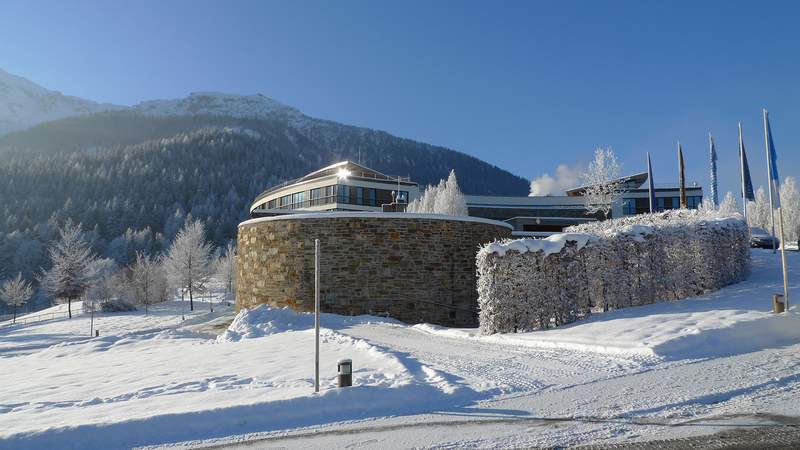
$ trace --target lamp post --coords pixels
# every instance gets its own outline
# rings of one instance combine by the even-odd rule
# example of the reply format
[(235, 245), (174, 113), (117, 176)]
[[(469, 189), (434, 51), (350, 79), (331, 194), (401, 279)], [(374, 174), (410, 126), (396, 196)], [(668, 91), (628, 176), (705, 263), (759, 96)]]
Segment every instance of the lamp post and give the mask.
[(184, 287), (182, 288), (181, 289), (181, 295), (182, 315), (182, 321), (185, 321), (185, 296), (186, 288)]
[(315, 320), (315, 393), (319, 393), (319, 336), (320, 314), (320, 253), (320, 243), (319, 239), (315, 239)]

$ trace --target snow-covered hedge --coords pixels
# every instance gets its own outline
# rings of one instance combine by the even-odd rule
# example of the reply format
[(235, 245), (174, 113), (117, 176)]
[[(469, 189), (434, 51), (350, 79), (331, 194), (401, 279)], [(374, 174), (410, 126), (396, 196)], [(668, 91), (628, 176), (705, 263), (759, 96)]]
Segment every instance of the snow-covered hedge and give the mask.
[(483, 246), (477, 256), (480, 331), (486, 334), (547, 328), (575, 321), (595, 311), (602, 311), (690, 297), (712, 291), (745, 278), (749, 265), (749, 230), (740, 215), (721, 217), (716, 211), (675, 210), (661, 213), (635, 216), (574, 226), (561, 233), (542, 240), (526, 239), (500, 241)]

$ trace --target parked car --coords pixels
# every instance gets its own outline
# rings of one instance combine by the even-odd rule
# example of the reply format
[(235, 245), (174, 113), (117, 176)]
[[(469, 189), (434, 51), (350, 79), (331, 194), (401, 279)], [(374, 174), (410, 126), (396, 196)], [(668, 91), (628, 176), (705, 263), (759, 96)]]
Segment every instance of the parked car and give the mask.
[(750, 238), (751, 247), (756, 248), (765, 248), (770, 249), (779, 247), (779, 240), (771, 235), (765, 230), (761, 228), (757, 227), (750, 227), (751, 240)]

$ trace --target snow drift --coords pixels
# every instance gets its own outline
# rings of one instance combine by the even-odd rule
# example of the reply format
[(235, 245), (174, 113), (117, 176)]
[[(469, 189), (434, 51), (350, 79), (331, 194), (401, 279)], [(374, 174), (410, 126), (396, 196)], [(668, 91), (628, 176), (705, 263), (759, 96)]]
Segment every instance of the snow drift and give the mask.
[(485, 334), (547, 328), (572, 322), (587, 316), (593, 311), (604, 311), (690, 297), (713, 291), (745, 278), (749, 265), (749, 234), (747, 226), (740, 216), (722, 217), (715, 211), (675, 210), (662, 213), (643, 215), (570, 227), (569, 232), (552, 236), (545, 240), (520, 239), (497, 242), (483, 246), (477, 256), (480, 330)]

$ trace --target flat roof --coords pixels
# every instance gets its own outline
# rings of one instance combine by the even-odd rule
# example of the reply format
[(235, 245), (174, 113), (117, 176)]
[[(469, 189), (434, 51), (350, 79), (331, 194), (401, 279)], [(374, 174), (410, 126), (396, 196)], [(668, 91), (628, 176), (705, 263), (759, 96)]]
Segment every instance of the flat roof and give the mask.
[(253, 205), (271, 194), (287, 187), (316, 179), (323, 178), (328, 176), (337, 175), (340, 170), (346, 170), (350, 172), (349, 177), (356, 179), (362, 179), (391, 182), (395, 183), (399, 182), (405, 185), (417, 186), (418, 184), (410, 181), (410, 177), (393, 176), (387, 175), (375, 170), (349, 160), (345, 160), (327, 166), (309, 173), (301, 177), (289, 180), (269, 188), (257, 196), (252, 203)]

